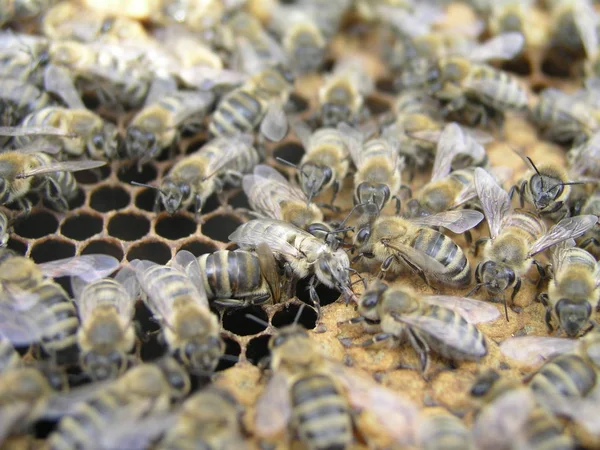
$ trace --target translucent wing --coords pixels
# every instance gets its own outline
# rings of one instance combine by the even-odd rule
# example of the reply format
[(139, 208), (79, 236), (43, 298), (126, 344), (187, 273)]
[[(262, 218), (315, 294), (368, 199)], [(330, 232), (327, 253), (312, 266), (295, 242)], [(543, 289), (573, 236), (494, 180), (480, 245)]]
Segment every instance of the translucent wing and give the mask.
[[(255, 219), (241, 225), (229, 236), (229, 240), (236, 243), (242, 248), (253, 249), (261, 243), (268, 245), (272, 251), (295, 258), (301, 258), (302, 255), (298, 249), (285, 238), (291, 233), (310, 239), (315, 237), (286, 222), (276, 220), (264, 219)], [(269, 229), (271, 227), (275, 229), (282, 230), (278, 232)]]
[(439, 20), (442, 16), (442, 11), (433, 5), (418, 3), (412, 11), (404, 7), (383, 5), (377, 5), (375, 9), (380, 17), (387, 22), (391, 23), (401, 34), (411, 37), (415, 37), (420, 36), (429, 32), (432, 24)]
[(294, 124), (293, 128), (297, 137), (299, 138), (302, 144), (306, 151), (310, 148), (310, 144), (311, 140), (312, 132), (311, 128), (304, 122), (299, 121)]
[(519, 337), (511, 337), (502, 342), (500, 345), (501, 352), (508, 358), (535, 366), (540, 365), (555, 355), (570, 352), (576, 349), (578, 341), (573, 339), (543, 336), (523, 336)]
[(502, 188), (498, 184), (490, 174), (481, 168), (475, 168), (475, 185), (478, 196), (483, 208), (486, 219), (488, 224), (492, 240), (498, 236), (502, 227), (503, 218), (509, 213), (511, 203), (508, 193)]
[(204, 66), (200, 66), (196, 65), (191, 67), (182, 67), (177, 70), (177, 76), (182, 79), (185, 84), (204, 91), (212, 89), (217, 86), (235, 86), (240, 85), (248, 80), (248, 75), (234, 70), (220, 69)]
[(478, 300), (464, 297), (448, 296), (437, 295), (433, 296), (422, 297), (424, 302), (440, 306), (456, 311), (469, 322), (473, 324), (488, 322), (494, 321), (500, 317), (500, 312), (496, 307), (488, 302)]
[[(10, 341), (13, 346), (26, 346), (40, 341), (44, 337), (46, 332), (52, 324), (50, 322), (53, 315), (45, 313), (44, 308), (38, 304), (34, 304), (28, 308), (24, 308), (10, 300), (3, 299), (0, 302), (0, 336)], [(29, 294), (32, 301), (35, 301), (38, 297)]]
[(483, 220), (484, 216), (479, 211), (465, 209), (463, 210), (448, 211), (428, 216), (418, 217), (410, 219), (411, 222), (420, 225), (432, 227), (440, 226), (446, 228), (452, 232), (460, 234), (478, 225)]
[(171, 77), (157, 77), (152, 80), (146, 98), (144, 102), (144, 107), (151, 105), (159, 101), (166, 96), (171, 94), (177, 91), (177, 85), (175, 80)]
[(166, 413), (146, 416), (135, 412), (135, 404), (120, 409), (98, 432), (93, 441), (97, 449), (104, 450), (122, 449), (139, 450), (150, 448), (153, 441), (175, 424), (176, 418), (175, 414), (170, 414)]
[(256, 403), (255, 430), (258, 436), (265, 438), (276, 436), (285, 430), (291, 418), (292, 412), (288, 382), (285, 376), (276, 372), (266, 386), (263, 392)]
[(528, 252), (528, 258), (558, 243), (570, 238), (575, 239), (581, 236), (598, 222), (598, 217), (593, 215), (583, 215), (562, 219), (561, 221), (550, 228), (547, 233), (534, 242)]
[(566, 250), (570, 248), (575, 246), (576, 244), (574, 239), (568, 239), (554, 246), (551, 253), (552, 269), (555, 274), (561, 271), (561, 266), (569, 261), (565, 258), (566, 254)]
[(279, 142), (285, 137), (288, 131), (288, 120), (282, 105), (277, 102), (271, 102), (263, 119), (260, 126), (260, 131), (265, 137), (274, 142)]
[(74, 84), (70, 73), (66, 68), (53, 65), (49, 65), (44, 72), (44, 84), (46, 91), (51, 92), (59, 96), (64, 102), (68, 106), (73, 109), (86, 109), (84, 104)]
[(443, 264), (426, 254), (406, 245), (395, 243), (388, 244), (388, 247), (401, 259), (413, 270), (418, 269), (438, 280), (443, 280), (445, 276), (445, 268)]
[(214, 150), (209, 148), (213, 146), (222, 149), (221, 156), (217, 158), (209, 158), (210, 162), (209, 165), (207, 178), (217, 174), (229, 164), (242, 156), (242, 154), (250, 151), (254, 151), (252, 148), (253, 136), (249, 134), (242, 134), (232, 137), (219, 137), (209, 142), (198, 151), (202, 152), (204, 148), (210, 153), (214, 152)]
[(81, 386), (79, 386), (66, 392), (61, 392), (50, 396), (45, 404), (41, 413), (41, 417), (47, 419), (57, 419), (74, 412), (75, 408), (87, 401), (92, 399), (104, 390), (114, 385), (114, 380), (107, 380)]
[(360, 168), (363, 162), (364, 158), (363, 159), (364, 153), (362, 150), (363, 144), (366, 138), (366, 136), (358, 130), (345, 123), (340, 123), (337, 128), (342, 135), (346, 144), (352, 160), (357, 168)]
[(204, 286), (204, 282), (200, 265), (196, 257), (190, 252), (186, 250), (180, 250), (175, 256), (175, 257), (171, 264), (175, 268), (187, 275), (195, 287), (202, 304), (208, 308), (208, 301)]
[(140, 287), (135, 272), (132, 268), (128, 266), (123, 266), (119, 271), (115, 277), (115, 281), (122, 285), (125, 290), (135, 303), (135, 301), (139, 295)]
[(15, 178), (25, 178), (42, 175), (47, 173), (58, 172), (72, 172), (93, 169), (106, 165), (106, 161), (82, 160), (77, 161), (59, 161), (32, 169), (28, 171), (17, 174)]
[(281, 296), (280, 281), (277, 264), (269, 246), (263, 243), (257, 246), (255, 251), (258, 257), (261, 270), (261, 272), (267, 281), (273, 296), (275, 303), (279, 300)]
[(598, 36), (597, 32), (598, 18), (596, 12), (591, 4), (585, 1), (575, 2), (575, 10), (573, 14), (574, 21), (579, 33), (579, 36), (583, 44), (588, 59), (592, 59), (597, 56), (598, 48)]
[(56, 278), (64, 276), (75, 276), (81, 278), (88, 283), (107, 276), (116, 270), (119, 265), (119, 261), (113, 256), (98, 254), (92, 255), (84, 255), (38, 264), (39, 269), (43, 272), (45, 276), (52, 278)]
[(215, 97), (213, 93), (206, 91), (184, 90), (186, 91), (179, 91), (170, 95), (177, 98), (180, 105), (176, 111), (173, 118), (174, 124), (178, 125), (182, 123), (187, 119), (194, 115), (200, 114), (206, 111), (214, 101)]
[(454, 157), (463, 149), (467, 148), (466, 138), (460, 126), (455, 123), (450, 123), (444, 127), (438, 141), (437, 149), (432, 171), (431, 182), (437, 181), (445, 177), (450, 173)]
[(0, 410), (0, 442), (4, 442), (6, 438), (8, 438), (13, 430), (18, 427), (19, 422), (23, 424), (27, 416), (31, 412), (32, 404), (25, 402), (13, 402), (8, 406), (3, 406)]
[(415, 437), (414, 433), (418, 411), (417, 405), (411, 400), (394, 391), (377, 384), (371, 379), (340, 364), (331, 362), (327, 367), (344, 386), (347, 392), (348, 398), (353, 407), (362, 410), (366, 410), (374, 414), (382, 428), (393, 437), (394, 441), (407, 446), (414, 444)]
[(525, 40), (523, 35), (518, 32), (507, 32), (493, 37), (470, 51), (468, 55), (470, 60), (481, 62), (493, 59), (497, 59), (508, 60), (512, 59), (519, 54), (523, 48)]
[[(28, 154), (32, 153), (43, 152), (49, 154), (58, 154), (62, 149), (62, 145), (58, 143), (53, 143), (44, 138), (35, 138), (33, 141), (22, 147), (12, 150), (21, 153)], [(4, 152), (1, 149), (0, 152)]]
[(72, 137), (76, 137), (76, 134), (56, 127), (48, 126), (0, 126), (0, 135), (9, 136), (25, 136), (36, 135), (51, 136)]

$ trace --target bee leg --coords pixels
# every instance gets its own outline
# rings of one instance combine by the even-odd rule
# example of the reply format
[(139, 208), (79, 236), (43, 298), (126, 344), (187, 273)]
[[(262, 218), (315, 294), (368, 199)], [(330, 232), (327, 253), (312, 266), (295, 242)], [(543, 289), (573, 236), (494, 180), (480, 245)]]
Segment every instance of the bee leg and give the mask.
[(397, 259), (395, 255), (390, 255), (390, 256), (386, 258), (382, 264), (381, 263), (379, 274), (378, 272), (377, 278), (382, 279), (384, 279), (389, 268), (394, 260)]
[(358, 346), (363, 347), (368, 347), (389, 339), (393, 337), (393, 335), (389, 333), (379, 333), (377, 334), (376, 334), (370, 339), (361, 343), (362, 344), (358, 344)]
[(474, 245), (473, 253), (475, 257), (478, 255), (479, 247), (484, 244), (490, 239), (486, 237), (484, 237), (477, 240)]
[(316, 290), (316, 283), (317, 285), (316, 277), (312, 276), (308, 287), (309, 295), (311, 302), (312, 302), (317, 313), (317, 317), (320, 318), (321, 314), (320, 299)]
[(30, 215), (32, 209), (32, 205), (30, 201), (28, 199), (22, 198), (24, 199), (20, 199), (17, 203), (18, 205), (22, 210), (22, 212), (20, 216), (20, 220), (26, 218)]
[(548, 332), (551, 333), (555, 330), (552, 324), (552, 309), (548, 302), (548, 297), (546, 293), (538, 295), (538, 299), (545, 307), (545, 313), (544, 317), (545, 323), (547, 327)]
[(596, 239), (595, 240), (594, 236), (583, 241), (579, 246), (580, 248), (584, 248), (584, 249), (589, 246), (592, 245), (596, 247), (600, 246), (600, 242)]
[(338, 322), (337, 324), (338, 326), (351, 325), (356, 325), (361, 323), (365, 321), (365, 318), (362, 316), (358, 316), (347, 320)]
[(511, 304), (514, 304), (514, 300), (519, 291), (521, 287), (521, 280), (522, 279), (518, 278), (513, 289), (513, 291), (511, 295)]
[(391, 198), (394, 199), (396, 204), (395, 209), (395, 215), (398, 216), (400, 215), (401, 205), (401, 198), (395, 195)]
[(468, 246), (471, 246), (473, 242), (472, 235), (469, 229), (463, 233), (466, 242)]
[(533, 262), (537, 269), (539, 274), (539, 278), (536, 284), (536, 288), (539, 288), (540, 286), (547, 277), (547, 274), (546, 270), (540, 262), (534, 259)]
[(411, 329), (409, 329), (407, 334), (409, 342), (417, 354), (419, 359), (420, 370), (422, 375), (425, 380), (429, 380), (426, 374), (428, 371), (430, 363), (429, 353), (430, 349), (426, 342), (422, 339)]
[(340, 182), (341, 181), (337, 180), (333, 183), (332, 189), (333, 188), (332, 198), (331, 199), (330, 203), (332, 207), (334, 207), (334, 203), (336, 199), (340, 189)]

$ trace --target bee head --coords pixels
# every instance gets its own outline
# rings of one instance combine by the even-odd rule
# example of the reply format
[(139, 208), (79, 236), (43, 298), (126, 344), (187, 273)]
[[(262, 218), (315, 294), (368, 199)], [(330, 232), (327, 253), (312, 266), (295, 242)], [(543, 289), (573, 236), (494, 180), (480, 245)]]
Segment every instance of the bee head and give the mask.
[(514, 271), (509, 267), (503, 264), (499, 264), (493, 261), (486, 261), (479, 264), (477, 268), (478, 280), (485, 286), (489, 293), (496, 295), (502, 293), (510, 287), (514, 285), (516, 278)]
[(156, 151), (157, 142), (155, 134), (150, 132), (145, 131), (137, 127), (128, 127), (126, 132), (125, 143), (126, 151), (129, 158), (137, 160), (141, 159), (149, 154), (155, 153)]
[(180, 351), (179, 356), (182, 363), (188, 367), (192, 373), (203, 375), (214, 372), (224, 351), (224, 342), (218, 337), (211, 336), (210, 338), (200, 337), (188, 340)]
[(477, 378), (472, 386), (470, 391), (470, 395), (475, 398), (483, 398), (489, 394), (500, 379), (500, 375), (494, 369), (489, 369), (484, 372)]
[(84, 370), (90, 377), (94, 381), (100, 381), (114, 379), (124, 372), (127, 366), (127, 359), (124, 354), (116, 350), (107, 354), (92, 350), (84, 355), (82, 359), (81, 364)]
[(328, 287), (333, 287), (344, 294), (348, 293), (351, 283), (348, 269), (350, 264), (347, 254), (341, 249), (333, 252), (329, 249), (320, 255), (315, 265), (315, 275), (319, 281)]
[(156, 363), (163, 373), (172, 391), (171, 397), (175, 400), (179, 400), (189, 393), (191, 386), (190, 378), (188, 374), (179, 362), (178, 362), (173, 358), (168, 356), (158, 359)]
[(352, 123), (352, 113), (348, 105), (344, 104), (327, 102), (322, 105), (321, 112), (321, 119), (323, 127), (334, 127), (338, 124), (342, 122)]
[(391, 194), (388, 186), (382, 183), (374, 184), (367, 182), (362, 182), (357, 187), (355, 193), (355, 204), (358, 203), (372, 204), (376, 205), (379, 212), (389, 200)]
[(333, 179), (333, 170), (329, 167), (308, 162), (302, 165), (299, 169), (299, 179), (302, 189), (309, 199), (310, 200), (331, 184)]
[(388, 288), (388, 286), (380, 280), (376, 280), (371, 282), (366, 290), (365, 290), (358, 303), (358, 310), (360, 315), (371, 321), (379, 321), (379, 315), (377, 308), (382, 296)]
[(559, 318), (560, 326), (564, 331), (568, 337), (573, 338), (577, 336), (583, 328), (589, 321), (592, 311), (591, 304), (588, 302), (577, 302), (567, 298), (563, 298), (558, 301), (555, 307), (555, 310)]
[(535, 208), (541, 210), (548, 208), (564, 191), (564, 184), (559, 180), (535, 173), (530, 180), (530, 189)]
[(189, 185), (184, 183), (176, 183), (170, 179), (165, 179), (162, 185), (159, 194), (166, 211), (170, 214), (173, 214), (181, 208), (182, 204), (186, 202), (190, 196), (191, 190)]
[(269, 341), (268, 346), (271, 352), (275, 349), (281, 347), (289, 342), (297, 340), (301, 341), (308, 338), (308, 333), (306, 329), (301, 326), (294, 324), (279, 329), (276, 334), (271, 337)]

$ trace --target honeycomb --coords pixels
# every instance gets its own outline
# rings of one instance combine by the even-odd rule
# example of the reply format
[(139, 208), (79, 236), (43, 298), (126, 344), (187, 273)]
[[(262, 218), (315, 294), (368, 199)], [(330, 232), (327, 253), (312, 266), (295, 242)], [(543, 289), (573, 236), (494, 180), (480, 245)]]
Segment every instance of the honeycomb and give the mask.
[[(212, 195), (197, 222), (192, 211), (182, 211), (174, 215), (153, 211), (156, 190), (130, 185), (132, 181), (157, 185), (175, 162), (201, 147), (209, 137), (201, 133), (183, 138), (175, 151), (165, 153), (155, 161), (144, 165), (140, 172), (130, 162), (116, 161), (96, 170), (76, 173), (81, 191), (66, 214), (55, 212), (39, 198), (30, 216), (16, 224), (7, 246), (39, 263), (72, 256), (99, 253), (114, 256), (124, 264), (135, 259), (146, 259), (164, 265), (180, 250), (188, 250), (197, 256), (223, 249), (234, 248), (227, 236), (248, 218), (238, 209), (250, 207), (242, 190), (228, 190), (222, 198)], [(468, 391), (478, 372), (487, 366), (499, 369), (508, 377), (520, 380), (529, 368), (504, 359), (497, 344), (511, 335), (522, 334), (545, 335), (544, 307), (535, 301), (537, 290), (533, 281), (526, 281), (515, 300), (516, 312), (509, 309), (509, 322), (502, 319), (478, 326), (488, 338), (489, 354), (479, 363), (465, 362), (451, 370), (444, 370), (444, 365), (432, 354), (435, 375), (426, 380), (419, 374), (417, 357), (407, 344), (393, 350), (384, 346), (366, 349), (349, 346), (349, 342), (358, 343), (367, 338), (361, 328), (340, 327), (337, 323), (356, 316), (355, 309), (337, 301), (339, 294), (322, 286), (316, 288), (322, 303), (322, 316), (318, 322), (313, 308), (304, 308), (299, 322), (310, 330), (312, 340), (326, 355), (370, 373), (377, 382), (403, 393), (422, 407), (442, 406), (464, 417), (468, 424), (472, 420)], [(247, 409), (245, 420), (253, 445), (259, 445), (252, 433), (252, 412), (265, 378), (258, 366), (260, 361), (268, 354), (267, 341), (277, 328), (292, 322), (302, 304), (310, 304), (305, 281), (299, 281), (296, 298), (284, 304), (252, 307), (220, 314), (223, 335), (227, 344), (226, 353), (239, 360), (221, 362), (214, 380), (215, 384), (228, 388)], [(557, 161), (565, 164), (565, 149), (540, 139), (533, 125), (518, 115), (508, 113), (503, 133), (495, 142), (486, 147), (492, 164), (511, 167), (513, 171), (511, 182), (518, 180), (525, 168), (521, 159), (511, 151), (516, 148), (536, 161)], [(543, 9), (535, 9), (534, 20), (539, 21), (539, 30), (524, 56), (503, 66), (517, 76), (530, 91), (532, 100), (544, 87), (575, 89), (578, 85), (560, 65), (543, 60), (548, 18)], [(373, 50), (377, 45), (376, 37), (363, 33), (348, 33), (335, 38), (330, 48), (329, 65), (346, 52), (359, 53), (378, 84), (376, 91), (367, 98), (366, 105), (374, 117), (388, 112), (394, 99), (385, 65)], [(303, 146), (291, 130), (282, 142), (266, 144), (266, 162), (293, 177), (293, 170), (275, 160), (276, 156), (297, 164), (303, 156)], [(299, 118), (307, 118), (315, 111), (321, 75), (311, 75), (297, 80), (293, 100), (299, 111)], [(367, 414), (360, 417), (360, 428), (369, 444), (384, 447), (391, 444)], [(474, 13), (465, 3), (449, 4), (447, 21), (451, 24), (474, 20)], [(151, 360), (163, 353), (164, 347), (153, 337), (142, 345), (141, 359)], [(352, 207), (352, 179), (348, 177), (336, 203), (345, 212)], [(144, 305), (138, 301), (136, 317), (148, 332), (157, 329)], [(414, 277), (400, 276), (393, 282), (409, 283), (424, 293), (432, 293), (430, 288)], [(426, 171), (418, 174), (409, 184), (414, 191), (427, 182), (430, 174)], [(481, 225), (473, 231), (473, 239), (487, 235), (487, 227)], [(582, 444), (590, 448), (600, 448), (600, 444), (583, 435)], [(268, 328), (247, 318), (249, 313), (269, 323)], [(445, 290), (444, 294), (464, 295), (468, 290)], [(118, 123), (123, 131), (129, 117), (118, 117)], [(453, 235), (456, 242), (467, 248), (463, 236)], [(466, 252), (474, 269), (478, 260), (470, 252)], [(60, 283), (69, 291), (68, 280), (60, 279)], [(356, 443), (356, 448), (368, 448), (364, 443)], [(361, 283), (355, 285), (357, 295), (361, 289)]]

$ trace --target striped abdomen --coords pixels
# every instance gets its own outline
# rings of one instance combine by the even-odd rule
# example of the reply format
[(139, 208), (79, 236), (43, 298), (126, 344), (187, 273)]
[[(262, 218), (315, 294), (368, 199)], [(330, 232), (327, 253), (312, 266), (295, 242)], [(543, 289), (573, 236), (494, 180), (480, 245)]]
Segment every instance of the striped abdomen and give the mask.
[(266, 285), (263, 280), (258, 257), (251, 252), (222, 250), (209, 254), (202, 255), (198, 260), (202, 269), (205, 289), (209, 300), (220, 299), (240, 299), (267, 293)]
[(253, 94), (246, 90), (242, 89), (237, 89), (228, 95), (220, 102), (211, 119), (209, 126), (210, 133), (214, 136), (231, 136), (240, 133), (250, 132), (254, 130), (261, 121), (265, 113), (265, 110), (262, 104)]
[(423, 420), (419, 429), (419, 445), (422, 450), (468, 450), (473, 448), (469, 431), (459, 418), (448, 414), (437, 414)]
[(534, 450), (572, 450), (575, 446), (574, 442), (568, 435), (563, 432), (563, 428), (557, 420), (542, 408), (536, 408), (531, 413), (527, 421), (522, 430), (527, 446), (525, 447)]
[(292, 417), (298, 434), (302, 442), (311, 450), (339, 450), (349, 448), (353, 440), (352, 419), (346, 401), (337, 388), (330, 377), (318, 374), (304, 376), (296, 381), (291, 388)]
[(571, 397), (584, 397), (595, 387), (597, 380), (597, 372), (579, 356), (572, 354), (565, 354), (557, 357), (550, 361), (540, 368), (538, 372), (531, 378), (530, 386), (536, 396), (542, 399), (547, 398), (551, 395), (557, 395)]
[(443, 357), (454, 360), (478, 360), (487, 354), (487, 346), (484, 335), (479, 331), (477, 327), (464, 319), (461, 315), (450, 309), (434, 305), (427, 305), (422, 315), (434, 318), (438, 321), (446, 324), (445, 326), (455, 331), (453, 332), (459, 336), (460, 343), (458, 347), (450, 346), (448, 342), (442, 341), (426, 332), (419, 333), (434, 351)]
[(460, 287), (468, 285), (471, 280), (471, 270), (470, 265), (462, 249), (450, 238), (435, 230), (425, 228), (421, 228), (417, 232), (415, 237), (410, 245), (438, 261), (446, 268), (444, 275), (446, 279), (444, 281), (451, 285)]
[[(250, 146), (244, 152), (239, 152), (237, 157), (233, 159), (219, 169), (221, 174), (228, 170), (244, 173), (250, 172), (258, 163), (260, 159), (260, 156), (254, 147)], [(213, 168), (218, 161), (222, 160), (224, 154), (231, 150), (225, 146), (220, 146), (214, 141), (203, 146), (199, 155), (206, 159), (210, 174), (216, 169)]]
[[(21, 126), (26, 128), (29, 127), (50, 126), (60, 128), (64, 120), (65, 109), (58, 107), (48, 107), (36, 111), (30, 114), (23, 119)], [(18, 147), (25, 146), (33, 141), (38, 137), (34, 135), (30, 136), (25, 135), (23, 136), (15, 136), (14, 140)]]
[(18, 366), (21, 360), (21, 358), (19, 354), (14, 348), (9, 340), (2, 337), (0, 337), (0, 375), (7, 370), (12, 369)]
[[(519, 85), (516, 79), (507, 73), (487, 66), (483, 66), (474, 70), (466, 84), (470, 90), (471, 94), (478, 98), (481, 102), (493, 108), (500, 110), (526, 108), (528, 100), (526, 91)], [(473, 82), (484, 81), (494, 83), (494, 87), (483, 89), (481, 87), (469, 85)]]

